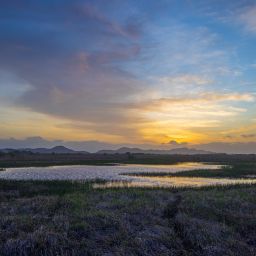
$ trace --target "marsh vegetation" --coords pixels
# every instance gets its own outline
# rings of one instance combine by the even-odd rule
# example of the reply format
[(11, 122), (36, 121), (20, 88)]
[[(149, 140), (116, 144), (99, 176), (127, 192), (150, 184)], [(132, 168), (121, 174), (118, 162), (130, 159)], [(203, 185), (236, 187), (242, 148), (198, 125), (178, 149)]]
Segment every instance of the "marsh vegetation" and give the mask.
[(6, 256), (25, 255), (233, 255), (256, 255), (256, 185), (221, 186), (195, 189), (188, 188), (158, 189), (135, 188), (107, 189), (93, 189), (91, 183), (82, 183), (62, 181), (0, 181), (0, 255)]
[[(188, 187), (174, 188), (154, 188), (130, 187), (99, 189), (95, 188), (93, 181), (22, 181), (0, 180), (0, 255), (6, 256), (41, 255), (134, 255), (152, 255), (207, 256), (215, 255), (244, 256), (256, 256), (256, 185), (247, 184), (203, 187), (195, 188)], [(219, 170), (221, 176), (227, 173), (231, 178), (230, 169), (235, 170), (234, 177), (241, 177), (242, 173), (246, 175), (251, 175), (248, 170), (254, 170), (252, 164), (245, 165), (235, 166)], [(191, 175), (202, 171), (190, 171), (179, 174)], [(210, 177), (215, 170), (204, 170), (203, 173), (209, 172)], [(105, 184), (105, 181), (98, 180), (96, 184)]]
[(256, 178), (256, 162), (250, 162), (248, 163), (231, 163), (220, 168), (212, 169), (198, 169), (192, 170), (188, 172), (186, 171), (182, 171), (173, 173), (165, 172), (158, 172), (150, 173), (152, 172), (144, 173), (146, 172), (141, 173), (137, 172), (131, 173), (126, 173), (126, 175), (137, 176), (159, 177), (192, 177), (213, 178), (220, 178), (247, 179)]
[(207, 162), (223, 164), (234, 163), (241, 163), (256, 162), (256, 155), (236, 154), (237, 155), (219, 154), (188, 155), (168, 155), (146, 154), (132, 154), (128, 153), (122, 154), (47, 154), (33, 153), (24, 151), (13, 151), (15, 152), (6, 153), (0, 152), (0, 168), (15, 167), (57, 166), (60, 165), (98, 165), (133, 164), (138, 164), (167, 165), (188, 162), (200, 162), (202, 163)]

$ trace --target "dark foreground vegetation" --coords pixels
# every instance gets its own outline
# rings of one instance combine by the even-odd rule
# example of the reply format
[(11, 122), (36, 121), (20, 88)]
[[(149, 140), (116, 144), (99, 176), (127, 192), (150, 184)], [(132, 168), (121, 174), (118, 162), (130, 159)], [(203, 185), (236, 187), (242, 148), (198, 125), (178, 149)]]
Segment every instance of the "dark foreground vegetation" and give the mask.
[(69, 154), (45, 154), (35, 153), (23, 151), (11, 151), (13, 152), (6, 153), (0, 152), (0, 168), (15, 167), (45, 166), (60, 165), (84, 165), (129, 164), (173, 164), (185, 162), (206, 162), (226, 164), (230, 163), (251, 162), (256, 162), (256, 154), (247, 155), (243, 155), (213, 154), (191, 155), (172, 155), (140, 154), (132, 154), (128, 152), (124, 154), (81, 154), (77, 153)]
[(221, 187), (168, 189), (122, 188), (116, 189), (96, 190), (92, 188), (92, 183), (75, 183), (63, 181), (32, 181), (19, 182), (0, 180), (0, 256), (31, 255), (58, 255), (62, 256), (83, 255), (182, 255), (190, 256), (195, 255), (209, 256), (207, 255), (256, 256), (256, 185), (241, 185)]
[(205, 170), (199, 170), (185, 171), (174, 173), (163, 172), (153, 173), (128, 173), (125, 175), (136, 176), (140, 176), (161, 177), (193, 177), (214, 178), (240, 178), (245, 179), (256, 178), (256, 162), (252, 162), (254, 163), (236, 163), (231, 165), (223, 166), (223, 167), (219, 169)]

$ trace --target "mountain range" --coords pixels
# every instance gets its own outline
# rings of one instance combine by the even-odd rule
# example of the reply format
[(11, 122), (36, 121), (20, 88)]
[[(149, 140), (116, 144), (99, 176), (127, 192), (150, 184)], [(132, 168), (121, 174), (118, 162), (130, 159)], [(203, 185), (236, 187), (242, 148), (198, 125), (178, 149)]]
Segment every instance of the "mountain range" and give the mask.
[(184, 147), (182, 148), (178, 148), (167, 150), (156, 150), (150, 149), (146, 150), (138, 148), (133, 148), (123, 147), (116, 150), (101, 150), (96, 153), (101, 154), (116, 154), (133, 153), (140, 154), (138, 153), (145, 154), (160, 154), (164, 155), (171, 154), (181, 154), (185, 155), (202, 154), (214, 154), (214, 152), (207, 151), (194, 149)]
[[(184, 147), (182, 148), (178, 148), (167, 150), (156, 150), (150, 149), (146, 150), (138, 148), (121, 147), (121, 148), (114, 150), (101, 150), (96, 152), (95, 154), (124, 154), (128, 153), (137, 154), (159, 154), (164, 155), (173, 154), (187, 155), (202, 154), (214, 154), (214, 152), (207, 151), (203, 150), (193, 149)], [(57, 147), (49, 148), (36, 148), (14, 149), (4, 149), (0, 150), (2, 152), (8, 153), (9, 152), (19, 151), (23, 151), (42, 154), (91, 154), (89, 152), (85, 151), (79, 151), (73, 150), (63, 146), (55, 146)]]
[(76, 151), (63, 146), (56, 146), (52, 148), (33, 148), (15, 149), (4, 149), (0, 150), (1, 152), (5, 152), (5, 153), (17, 151), (28, 152), (43, 154), (78, 154), (78, 153), (85, 154), (89, 154), (89, 152), (83, 151)]

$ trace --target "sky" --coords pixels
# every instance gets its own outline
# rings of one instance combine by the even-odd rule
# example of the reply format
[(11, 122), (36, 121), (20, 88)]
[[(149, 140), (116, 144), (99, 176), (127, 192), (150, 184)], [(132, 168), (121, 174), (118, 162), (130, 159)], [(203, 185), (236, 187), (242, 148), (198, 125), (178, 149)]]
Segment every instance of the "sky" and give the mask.
[(63, 142), (79, 145), (90, 145), (94, 150), (113, 145), (125, 145), (161, 148), (189, 145), (209, 149), (231, 151), (232, 145), (240, 152), (245, 152), (249, 148), (256, 151), (256, 1), (248, 0), (225, 1), (221, 0), (129, 0), (125, 1), (113, 0), (76, 0), (72, 1), (64, 0), (18, 0), (6, 1), (0, 0), (0, 146), (30, 146), (33, 139), (43, 145)]

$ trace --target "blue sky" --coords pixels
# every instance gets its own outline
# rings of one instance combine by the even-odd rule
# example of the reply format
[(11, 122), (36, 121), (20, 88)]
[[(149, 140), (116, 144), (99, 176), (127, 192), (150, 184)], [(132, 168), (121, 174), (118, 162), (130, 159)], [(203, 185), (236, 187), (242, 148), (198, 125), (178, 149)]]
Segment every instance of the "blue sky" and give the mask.
[(174, 140), (180, 143), (200, 144), (217, 142), (224, 143), (247, 143), (256, 141), (256, 102), (256, 1), (220, 1), (216, 0), (200, 1), (145, 0), (137, 1), (97, 0), (90, 1), (0, 1), (0, 8), (0, 136), (3, 140), (12, 137), (20, 139), (33, 136), (41, 136), (50, 140), (97, 140), (110, 143), (124, 143), (162, 145)]

